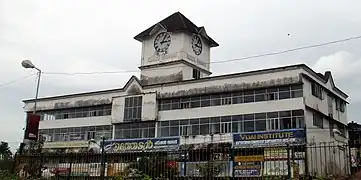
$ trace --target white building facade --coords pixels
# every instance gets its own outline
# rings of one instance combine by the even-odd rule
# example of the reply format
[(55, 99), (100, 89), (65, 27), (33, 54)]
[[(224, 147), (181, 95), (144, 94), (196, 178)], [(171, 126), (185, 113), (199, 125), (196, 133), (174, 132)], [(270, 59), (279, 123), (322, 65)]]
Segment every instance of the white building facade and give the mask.
[[(139, 79), (133, 75), (123, 88), (116, 89), (40, 98), (37, 103), (38, 112), (41, 116), (40, 128), (39, 133), (46, 138), (44, 149), (61, 149), (65, 151), (87, 149), (89, 139), (100, 139), (101, 135), (114, 142), (127, 142), (129, 145), (117, 146), (116, 149), (121, 150), (125, 148), (135, 149), (144, 148), (144, 144), (136, 144), (130, 142), (145, 142), (149, 140), (171, 140), (169, 145), (209, 144), (228, 143), (235, 146), (234, 136), (257, 134), (264, 134), (278, 132), (304, 132), (303, 138), (309, 143), (332, 142), (346, 142), (348, 137), (346, 129), (347, 121), (347, 95), (335, 86), (330, 72), (320, 74), (303, 64), (218, 76), (211, 76), (210, 65), (210, 52), (212, 47), (218, 47), (217, 43), (207, 35), (204, 27), (198, 27), (178, 12), (172, 15), (139, 34), (134, 38), (142, 43), (141, 64), (141, 75)], [(24, 100), (26, 113), (31, 113), (34, 104), (34, 100)]]

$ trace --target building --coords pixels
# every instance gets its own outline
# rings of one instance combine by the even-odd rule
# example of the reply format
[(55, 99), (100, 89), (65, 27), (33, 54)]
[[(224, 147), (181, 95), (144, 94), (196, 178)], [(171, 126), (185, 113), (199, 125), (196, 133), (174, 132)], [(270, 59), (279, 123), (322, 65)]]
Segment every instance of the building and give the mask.
[(349, 143), (351, 155), (351, 162), (352, 172), (354, 173), (359, 171), (361, 167), (361, 154), (360, 156), (361, 148), (361, 124), (357, 123), (358, 122), (350, 121), (352, 122), (348, 123), (348, 130), (350, 143)]
[[(182, 14), (177, 12), (135, 36), (134, 39), (142, 43), (140, 77), (132, 76), (123, 88), (40, 98), (37, 105), (39, 114), (41, 114), (40, 133), (46, 140), (43, 149), (70, 151), (78, 151), (87, 150), (89, 139), (99, 139), (102, 135), (108, 139), (109, 148), (117, 152), (126, 150), (163, 149), (175, 148), (186, 145), (199, 146), (210, 144), (219, 144), (241, 148), (251, 146), (256, 149), (262, 146), (272, 146), (272, 143), (295, 143), (299, 146), (303, 143), (336, 142), (346, 142), (348, 135), (346, 130), (347, 120), (347, 95), (334, 85), (331, 71), (324, 74), (317, 73), (307, 66), (302, 64), (217, 76), (211, 76), (210, 61), (211, 48), (217, 47), (218, 43), (207, 34), (204, 27), (198, 27)], [(35, 100), (24, 100), (26, 113), (31, 113)], [(334, 134), (336, 128), (340, 133)]]

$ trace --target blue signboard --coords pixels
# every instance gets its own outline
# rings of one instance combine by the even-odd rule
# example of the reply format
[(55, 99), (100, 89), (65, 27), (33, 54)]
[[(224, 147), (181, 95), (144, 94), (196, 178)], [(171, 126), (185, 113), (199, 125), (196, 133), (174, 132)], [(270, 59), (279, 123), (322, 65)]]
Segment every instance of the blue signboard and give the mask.
[(249, 146), (259, 147), (275, 145), (297, 144), (300, 144), (304, 142), (305, 137), (305, 133), (303, 129), (289, 129), (285, 130), (270, 131), (264, 132), (253, 132), (243, 133), (233, 134), (233, 146), (236, 147), (251, 147)]
[(158, 151), (156, 150), (171, 151), (177, 149), (178, 149), (180, 143), (180, 139), (181, 138), (178, 137), (174, 138), (156, 138), (134, 139), (121, 139), (109, 140), (105, 141), (105, 148), (106, 152), (115, 153), (119, 152), (132, 151), (132, 152), (137, 151)]

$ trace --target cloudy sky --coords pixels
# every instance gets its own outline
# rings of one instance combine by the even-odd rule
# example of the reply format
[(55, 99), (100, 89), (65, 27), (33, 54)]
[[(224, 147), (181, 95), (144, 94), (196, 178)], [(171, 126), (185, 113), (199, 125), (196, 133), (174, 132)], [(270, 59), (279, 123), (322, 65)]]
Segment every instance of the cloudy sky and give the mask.
[[(212, 61), (219, 61), (278, 51), (361, 35), (361, 0), (322, 0), (318, 1), (306, 0), (299, 1), (279, 0), (259, 0), (255, 1), (229, 0), (220, 1), (204, 0), (161, 1), (85, 0), (0, 0), (0, 112), (1, 116), (0, 141), (9, 141), (15, 150), (17, 143), (21, 141), (24, 118), (22, 99), (33, 98), (35, 93), (35, 76), (23, 79), (35, 72), (21, 67), (20, 62), (24, 59), (30, 59), (45, 72), (82, 72), (136, 70), (140, 63), (141, 44), (133, 39), (135, 35), (178, 10), (199, 26), (205, 26), (208, 34), (221, 45), (212, 51)], [(361, 81), (356, 78), (361, 76), (361, 39), (280, 55), (213, 65), (212, 70), (215, 75), (300, 63), (305, 63), (319, 72), (332, 71), (336, 85), (350, 95), (349, 120), (358, 121), (361, 114), (356, 108), (361, 106)], [(75, 75), (43, 74), (40, 92), (41, 97), (54, 95), (122, 87), (133, 73), (116, 73), (110, 74)], [(18, 79), (22, 79), (14, 83), (1, 85)]]

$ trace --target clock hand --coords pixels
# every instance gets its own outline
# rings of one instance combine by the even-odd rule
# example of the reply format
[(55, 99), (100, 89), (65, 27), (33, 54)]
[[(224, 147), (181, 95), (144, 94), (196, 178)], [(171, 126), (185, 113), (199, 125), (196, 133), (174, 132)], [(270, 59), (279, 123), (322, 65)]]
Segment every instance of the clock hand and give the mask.
[(164, 41), (166, 40), (164, 40), (160, 42), (161, 44), (169, 42), (171, 40)]

